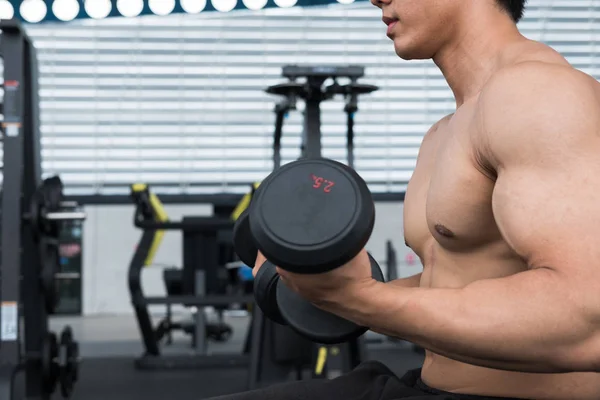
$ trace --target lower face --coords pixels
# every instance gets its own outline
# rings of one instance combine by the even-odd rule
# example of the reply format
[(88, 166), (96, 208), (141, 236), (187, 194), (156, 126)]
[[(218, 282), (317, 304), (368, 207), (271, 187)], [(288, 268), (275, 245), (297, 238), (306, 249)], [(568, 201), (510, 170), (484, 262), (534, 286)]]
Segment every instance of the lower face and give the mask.
[[(405, 60), (420, 60), (432, 58), (435, 53), (440, 37), (448, 34), (442, 29), (438, 30), (432, 25), (419, 29), (409, 28), (400, 21), (396, 21), (387, 27), (387, 35), (393, 42), (395, 51), (398, 56)], [(432, 33), (437, 31), (439, 33)]]
[(395, 21), (387, 27), (387, 35), (393, 42), (394, 48), (397, 55), (401, 58), (405, 60), (417, 59), (417, 49), (414, 49), (415, 46), (412, 44), (408, 34), (400, 21)]

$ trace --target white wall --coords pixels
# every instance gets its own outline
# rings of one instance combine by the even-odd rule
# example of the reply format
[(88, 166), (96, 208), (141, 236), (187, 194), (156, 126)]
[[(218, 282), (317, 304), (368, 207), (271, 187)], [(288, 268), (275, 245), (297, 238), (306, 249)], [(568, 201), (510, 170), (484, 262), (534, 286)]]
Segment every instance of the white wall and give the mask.
[[(114, 314), (128, 314), (132, 312), (127, 284), (127, 268), (142, 232), (133, 227), (133, 218), (134, 206), (86, 206), (88, 217), (85, 223), (83, 242), (83, 311), (85, 315)], [(376, 208), (377, 218), (373, 234), (367, 247), (378, 261), (385, 261), (385, 242), (391, 239), (398, 252), (399, 263), (403, 261), (410, 250), (405, 247), (402, 226), (402, 203), (378, 203)], [(182, 245), (180, 232), (167, 232), (155, 259), (154, 263), (181, 266)], [(161, 267), (147, 268), (143, 275), (144, 291), (149, 295), (164, 295)], [(209, 206), (203, 205), (165, 206), (171, 219), (175, 220), (184, 215), (208, 215), (211, 211)], [(406, 266), (402, 265), (400, 272), (401, 276), (411, 275), (420, 271), (421, 265)], [(156, 306), (155, 310), (162, 309)]]

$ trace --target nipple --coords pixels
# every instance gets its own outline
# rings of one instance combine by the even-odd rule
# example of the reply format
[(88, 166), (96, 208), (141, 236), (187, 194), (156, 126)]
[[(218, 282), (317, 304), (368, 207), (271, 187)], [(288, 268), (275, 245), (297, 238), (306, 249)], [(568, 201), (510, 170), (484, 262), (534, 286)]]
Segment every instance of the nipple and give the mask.
[(448, 228), (441, 224), (436, 224), (435, 227), (436, 232), (442, 236), (449, 238), (454, 238), (455, 234), (450, 230)]

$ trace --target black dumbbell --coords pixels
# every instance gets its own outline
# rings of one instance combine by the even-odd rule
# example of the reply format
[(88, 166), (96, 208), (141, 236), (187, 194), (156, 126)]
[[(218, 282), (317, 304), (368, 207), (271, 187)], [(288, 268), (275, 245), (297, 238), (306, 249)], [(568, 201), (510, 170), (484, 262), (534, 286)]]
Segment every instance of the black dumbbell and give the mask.
[[(276, 296), (276, 286), (279, 280), (279, 276), (271, 263), (271, 267), (264, 268), (266, 265), (260, 268), (258, 273), (254, 280), (254, 292), (257, 305), (268, 318), (282, 325), (287, 325), (287, 322), (284, 320), (279, 312)], [(239, 215), (239, 216), (234, 226), (233, 235), (234, 246), (236, 253), (242, 262), (248, 266), (253, 267), (255, 263), (258, 251), (255, 244), (250, 231), (248, 213), (248, 208)]]
[[(356, 257), (366, 244), (372, 232), (375, 216), (374, 204), (366, 183), (353, 169), (336, 161), (325, 159), (304, 159), (286, 165), (276, 170), (265, 179), (255, 194), (248, 210), (240, 216), (234, 228), (234, 245), (239, 258), (248, 265), (254, 265), (258, 248), (269, 261), (262, 265), (255, 279), (254, 288), (256, 302), (267, 317), (281, 324), (286, 324), (304, 336), (316, 342), (330, 344), (343, 342), (362, 335), (368, 329), (317, 308), (286, 287), (276, 274), (275, 265), (287, 271), (303, 274), (319, 274), (335, 269)], [(384, 281), (381, 269), (370, 255), (373, 278)]]

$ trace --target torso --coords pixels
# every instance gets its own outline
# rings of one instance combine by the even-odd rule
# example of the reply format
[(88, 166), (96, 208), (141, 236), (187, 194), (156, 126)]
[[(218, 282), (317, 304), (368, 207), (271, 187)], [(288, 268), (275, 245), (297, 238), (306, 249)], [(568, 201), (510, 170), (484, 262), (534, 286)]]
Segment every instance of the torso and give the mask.
[[(473, 123), (477, 98), (467, 101), (457, 109), (456, 113), (441, 120), (426, 136), (422, 144), (417, 165), (407, 190), (404, 208), (404, 227), (406, 243), (419, 255), (424, 267), (421, 279), (421, 287), (437, 287), (460, 288), (478, 280), (507, 276), (526, 270), (527, 266), (504, 241), (495, 222), (492, 210), (492, 195), (494, 187), (494, 174), (481, 166), (478, 157), (478, 126)], [(440, 390), (459, 393), (503, 397), (512, 397), (543, 400), (588, 400), (600, 398), (600, 374), (584, 373), (562, 374), (530, 374), (489, 369), (461, 363), (427, 351), (422, 373), (424, 383)], [(545, 54), (542, 50), (542, 55), (551, 58), (556, 56), (552, 53)], [(555, 62), (565, 62), (557, 58)]]

